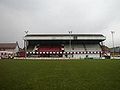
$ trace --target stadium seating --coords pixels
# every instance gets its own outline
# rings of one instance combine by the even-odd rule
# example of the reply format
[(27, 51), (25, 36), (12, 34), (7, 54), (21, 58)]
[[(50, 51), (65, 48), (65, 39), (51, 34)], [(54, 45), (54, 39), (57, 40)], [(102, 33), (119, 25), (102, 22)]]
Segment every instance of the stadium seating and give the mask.
[[(83, 45), (84, 44), (74, 45), (76, 44), (72, 45), (71, 50), (73, 52), (85, 51), (85, 49)], [(70, 50), (70, 45), (67, 45), (64, 47), (66, 52), (69, 52)]]
[(28, 52), (32, 52), (33, 51), (35, 46), (28, 46), (27, 50)]
[(101, 51), (101, 48), (99, 44), (85, 44), (86, 50), (87, 51)]
[[(101, 48), (99, 44), (80, 44), (78, 45), (72, 45), (71, 50), (71, 52), (80, 52), (83, 51), (81, 52), (88, 51), (101, 51)], [(69, 52), (70, 51), (70, 47), (71, 46), (67, 45), (64, 47), (66, 52)]]
[(61, 52), (63, 50), (61, 48), (63, 47), (59, 46), (39, 46), (38, 48), (38, 52)]

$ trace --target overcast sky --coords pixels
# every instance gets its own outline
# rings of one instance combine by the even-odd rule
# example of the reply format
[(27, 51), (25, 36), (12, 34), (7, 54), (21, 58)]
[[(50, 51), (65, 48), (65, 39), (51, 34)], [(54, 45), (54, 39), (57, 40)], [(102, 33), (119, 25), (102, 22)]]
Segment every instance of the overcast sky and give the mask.
[(104, 43), (109, 46), (112, 46), (111, 32), (109, 31), (115, 31), (114, 38), (115, 42), (115, 46), (120, 46), (120, 0), (0, 0), (0, 42), (14, 42), (18, 41), (21, 47), (22, 45), (23, 47), (23, 36), (25, 35), (24, 31), (27, 30), (31, 33), (69, 33), (67, 32), (72, 29), (73, 33), (100, 33), (106, 36), (106, 40)]

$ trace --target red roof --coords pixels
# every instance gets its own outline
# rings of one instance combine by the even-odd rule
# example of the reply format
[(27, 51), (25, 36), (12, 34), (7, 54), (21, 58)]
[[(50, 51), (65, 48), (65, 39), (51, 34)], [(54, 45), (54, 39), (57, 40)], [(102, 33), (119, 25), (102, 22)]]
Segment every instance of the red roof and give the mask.
[(17, 43), (0, 43), (0, 49), (15, 49), (17, 45)]

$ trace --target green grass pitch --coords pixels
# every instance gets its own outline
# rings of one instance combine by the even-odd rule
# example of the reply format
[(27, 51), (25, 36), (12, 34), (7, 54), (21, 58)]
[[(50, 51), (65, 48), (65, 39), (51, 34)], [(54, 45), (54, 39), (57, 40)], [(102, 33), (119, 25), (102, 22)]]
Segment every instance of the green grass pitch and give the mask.
[(58, 60), (0, 60), (0, 90), (120, 90), (120, 60), (60, 60), (62, 61)]

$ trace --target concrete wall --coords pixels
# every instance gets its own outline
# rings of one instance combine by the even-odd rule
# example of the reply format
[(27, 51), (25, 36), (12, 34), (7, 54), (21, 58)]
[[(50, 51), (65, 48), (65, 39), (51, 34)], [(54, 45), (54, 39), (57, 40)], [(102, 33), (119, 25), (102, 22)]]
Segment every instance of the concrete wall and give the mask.
[(100, 58), (100, 54), (75, 54), (74, 53), (73, 58), (79, 59), (80, 57), (80, 59), (89, 58), (99, 59)]

